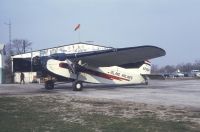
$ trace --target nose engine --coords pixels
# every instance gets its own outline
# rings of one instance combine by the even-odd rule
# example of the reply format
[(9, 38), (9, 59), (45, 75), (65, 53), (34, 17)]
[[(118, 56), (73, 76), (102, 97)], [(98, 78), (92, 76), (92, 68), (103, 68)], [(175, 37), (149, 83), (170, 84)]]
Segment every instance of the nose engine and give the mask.
[(41, 65), (40, 57), (38, 56), (36, 56), (32, 58), (32, 64), (36, 66), (39, 65)]
[(43, 71), (45, 68), (47, 59), (49, 58), (45, 56), (39, 57), (40, 56), (36, 56), (32, 58), (32, 64), (33, 68), (37, 71)]

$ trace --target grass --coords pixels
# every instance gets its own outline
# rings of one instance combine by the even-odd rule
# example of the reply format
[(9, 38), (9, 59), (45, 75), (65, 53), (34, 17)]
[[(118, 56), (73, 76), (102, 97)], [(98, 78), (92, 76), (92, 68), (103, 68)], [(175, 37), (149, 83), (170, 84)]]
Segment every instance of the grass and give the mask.
[(14, 131), (27, 132), (41, 132), (39, 131), (65, 132), (69, 131), (70, 132), (91, 132), (95, 131), (112, 132), (132, 132), (130, 131), (139, 132), (175, 132), (197, 132), (199, 128), (192, 127), (192, 122), (172, 121), (165, 121), (158, 119), (152, 114), (145, 113), (145, 116), (138, 117), (134, 118), (127, 118), (116, 116), (110, 116), (103, 113), (95, 112), (95, 110), (91, 113), (84, 112), (77, 108), (73, 106), (73, 102), (62, 102), (53, 97), (49, 97), (36, 96), (32, 97), (0, 97), (0, 132), (10, 132)]
[(182, 122), (163, 121), (157, 119), (153, 117), (148, 117), (129, 119), (123, 119), (111, 117), (108, 118), (108, 117), (100, 115), (91, 115), (93, 116), (89, 117), (90, 119), (96, 121), (92, 123), (91, 127), (97, 125), (97, 127), (101, 128), (102, 131), (115, 132), (132, 132), (130, 131), (137, 132), (156, 132), (154, 131), (163, 132), (175, 132), (173, 131), (180, 132), (184, 132), (193, 131)]

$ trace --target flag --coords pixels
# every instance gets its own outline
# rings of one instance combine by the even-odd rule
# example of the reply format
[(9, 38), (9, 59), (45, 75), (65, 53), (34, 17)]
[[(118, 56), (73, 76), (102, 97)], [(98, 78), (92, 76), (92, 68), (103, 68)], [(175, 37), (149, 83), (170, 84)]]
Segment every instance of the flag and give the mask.
[(74, 31), (78, 30), (80, 28), (80, 24), (79, 24), (75, 27)]

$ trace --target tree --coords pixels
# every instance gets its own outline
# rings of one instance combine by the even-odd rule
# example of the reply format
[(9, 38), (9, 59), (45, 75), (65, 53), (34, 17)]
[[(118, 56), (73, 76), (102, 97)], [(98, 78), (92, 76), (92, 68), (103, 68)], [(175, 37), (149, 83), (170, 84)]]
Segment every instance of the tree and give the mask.
[(196, 60), (193, 65), (193, 70), (200, 70), (200, 60)]
[(158, 73), (159, 71), (159, 69), (157, 65), (153, 64), (151, 67), (151, 72), (154, 73)]
[(174, 66), (172, 65), (167, 65), (163, 67), (159, 68), (157, 67), (159, 66), (153, 65), (152, 66), (152, 73), (172, 73), (179, 69), (181, 72), (185, 72), (188, 73), (192, 71), (190, 70), (200, 70), (200, 60), (197, 60), (193, 63), (181, 63)]
[(160, 68), (159, 72), (162, 73), (171, 73), (175, 71), (176, 71), (176, 70), (175, 66), (171, 65), (167, 65), (165, 66), (161, 68)]
[(32, 43), (27, 40), (21, 39), (16, 39), (12, 41), (12, 50), (13, 54), (21, 54), (31, 50), (31, 47)]
[(24, 53), (28, 51), (30, 51), (32, 43), (27, 40), (21, 39), (16, 39), (12, 41), (11, 48), (8, 43), (5, 47), (6, 52), (5, 59), (5, 67), (6, 83), (14, 82), (13, 81), (13, 77), (11, 69), (12, 65), (11, 67), (12, 64), (11, 55), (19, 54)]
[(193, 68), (195, 66), (190, 63), (185, 63), (187, 64), (183, 65), (182, 70), (184, 72), (191, 72), (191, 71)]

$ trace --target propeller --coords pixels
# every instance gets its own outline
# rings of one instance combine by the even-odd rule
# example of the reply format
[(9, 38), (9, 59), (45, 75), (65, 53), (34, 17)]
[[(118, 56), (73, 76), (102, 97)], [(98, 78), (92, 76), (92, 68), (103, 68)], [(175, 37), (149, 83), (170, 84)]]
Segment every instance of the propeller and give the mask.
[(32, 64), (35, 65), (41, 65), (41, 61), (39, 56), (36, 56), (32, 58)]

